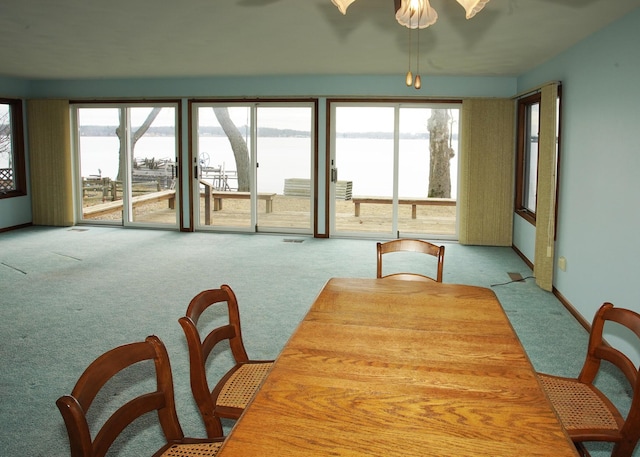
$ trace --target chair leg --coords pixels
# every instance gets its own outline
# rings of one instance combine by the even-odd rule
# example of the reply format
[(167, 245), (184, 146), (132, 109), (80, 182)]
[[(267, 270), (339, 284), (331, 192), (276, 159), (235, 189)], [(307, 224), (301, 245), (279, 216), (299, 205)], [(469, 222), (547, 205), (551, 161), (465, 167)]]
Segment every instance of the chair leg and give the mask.
[(220, 437), (224, 436), (222, 424), (220, 418), (214, 415), (207, 412), (202, 412), (205, 428), (207, 433), (207, 437), (211, 439)]
[(583, 443), (579, 442), (574, 442), (574, 444), (578, 452), (581, 457), (591, 457), (590, 454), (586, 448)]

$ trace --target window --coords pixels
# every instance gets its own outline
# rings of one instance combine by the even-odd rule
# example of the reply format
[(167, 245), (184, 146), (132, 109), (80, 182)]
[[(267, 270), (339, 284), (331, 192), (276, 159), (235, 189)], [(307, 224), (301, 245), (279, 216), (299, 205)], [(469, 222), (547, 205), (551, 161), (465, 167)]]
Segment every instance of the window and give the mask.
[(26, 195), (26, 176), (25, 169), (23, 123), (22, 106), (22, 100), (0, 99), (0, 198), (5, 198)]
[(539, 119), (541, 94), (537, 93), (518, 101), (517, 159), (516, 192), (515, 211), (530, 222), (535, 225), (536, 213), (538, 167), (538, 151)]

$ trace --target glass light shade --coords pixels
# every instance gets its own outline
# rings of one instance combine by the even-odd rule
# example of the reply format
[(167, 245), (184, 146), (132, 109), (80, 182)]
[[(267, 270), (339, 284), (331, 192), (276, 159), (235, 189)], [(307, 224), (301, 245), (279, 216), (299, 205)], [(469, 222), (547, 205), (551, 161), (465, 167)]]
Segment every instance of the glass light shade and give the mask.
[(413, 76), (411, 71), (408, 71), (406, 75), (406, 85), (408, 86), (412, 86), (413, 84)]
[(456, 0), (459, 4), (463, 6), (466, 12), (466, 19), (470, 19), (475, 16), (475, 14), (482, 10), (486, 4), (490, 0)]
[(416, 75), (414, 86), (415, 89), (420, 89), (421, 87), (421, 79), (420, 75)]
[(396, 11), (396, 20), (402, 25), (412, 29), (420, 28), (422, 29), (434, 24), (438, 18), (437, 12), (431, 6), (428, 0), (401, 0), (400, 5)]
[(354, 2), (356, 0), (332, 0), (332, 2), (340, 11), (344, 16), (350, 4)]

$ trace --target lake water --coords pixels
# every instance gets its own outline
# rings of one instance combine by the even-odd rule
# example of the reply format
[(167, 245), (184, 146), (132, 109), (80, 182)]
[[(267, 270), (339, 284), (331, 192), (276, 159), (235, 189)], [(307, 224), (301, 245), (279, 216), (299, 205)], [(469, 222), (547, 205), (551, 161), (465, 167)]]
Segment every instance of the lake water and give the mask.
[[(338, 179), (353, 182), (353, 195), (391, 195), (393, 180), (393, 139), (337, 138), (336, 142)], [(310, 140), (305, 138), (261, 137), (258, 142), (258, 191), (282, 193), (285, 178), (309, 178), (311, 170)], [(399, 176), (399, 194), (404, 197), (426, 197), (429, 171), (428, 139), (402, 139), (400, 145)], [(118, 170), (118, 137), (81, 137), (81, 176), (97, 175), (100, 170), (103, 177), (115, 178)], [(209, 166), (215, 167), (222, 166), (227, 170), (235, 170), (235, 160), (227, 139), (222, 137), (199, 137), (199, 151), (209, 156)], [(144, 136), (136, 144), (134, 154), (135, 159), (153, 158), (175, 160), (175, 141), (172, 137)], [(457, 169), (458, 158), (457, 154), (451, 161), (452, 199), (457, 197)], [(454, 140), (453, 147), (457, 152), (457, 144)]]

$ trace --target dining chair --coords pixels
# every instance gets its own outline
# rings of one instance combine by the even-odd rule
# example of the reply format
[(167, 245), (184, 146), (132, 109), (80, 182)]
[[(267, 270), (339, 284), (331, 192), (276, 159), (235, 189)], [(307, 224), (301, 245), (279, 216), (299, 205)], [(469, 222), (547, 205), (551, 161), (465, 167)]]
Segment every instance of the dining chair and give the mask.
[[(196, 295), (189, 304), (185, 315), (179, 319), (187, 340), (190, 362), (190, 376), (192, 393), (200, 411), (208, 436), (217, 437), (223, 433), (221, 418), (238, 419), (257, 391), (273, 365), (273, 360), (249, 360), (242, 338), (239, 311), (236, 295), (228, 285), (223, 285), (218, 289), (205, 290)], [(210, 355), (215, 354), (214, 347), (224, 341), (228, 341), (234, 364), (211, 389), (207, 370)], [(208, 332), (201, 332), (198, 328), (198, 323), (205, 310), (215, 308), (220, 309), (226, 303), (228, 321)]]
[[(434, 280), (438, 282), (442, 282), (445, 247), (436, 245), (423, 240), (413, 239), (399, 239), (377, 244), (377, 278), (389, 278), (407, 280)], [(394, 273), (383, 276), (383, 255), (395, 252), (416, 252), (431, 255), (437, 257), (437, 273), (435, 278), (425, 275), (417, 273)]]
[[(167, 443), (154, 453), (153, 457), (194, 456), (215, 456), (222, 445), (224, 438), (208, 439), (185, 438), (176, 411), (172, 376), (168, 354), (162, 341), (156, 336), (149, 336), (143, 341), (124, 345), (110, 350), (94, 360), (82, 374), (75, 385), (70, 395), (61, 396), (56, 402), (66, 425), (70, 445), (71, 457), (103, 457), (118, 437), (134, 420), (147, 413), (155, 410)], [(89, 414), (90, 407), (106, 383), (127, 369), (137, 364), (144, 369), (151, 364), (151, 360), (155, 369), (154, 391), (146, 392), (128, 401), (116, 409), (102, 424), (95, 427), (88, 422), (94, 422), (94, 416)], [(95, 408), (98, 412), (103, 406), (101, 401)], [(120, 395), (110, 395), (110, 400)], [(93, 437), (91, 432), (98, 430)]]
[[(538, 373), (539, 379), (567, 432), (582, 455), (588, 455), (582, 443), (592, 441), (614, 442), (611, 457), (628, 457), (632, 455), (640, 436), (640, 381), (639, 368), (621, 351), (610, 346), (603, 338), (603, 330), (606, 322), (614, 322), (632, 331), (640, 341), (640, 314), (627, 309), (616, 308), (610, 303), (604, 303), (597, 312), (592, 323), (585, 362), (577, 379)], [(611, 362), (626, 377), (633, 391), (629, 410), (625, 418), (612, 401), (599, 389), (594, 385), (594, 381), (601, 367), (601, 361)]]

